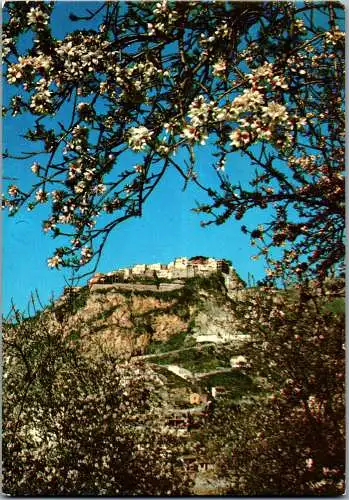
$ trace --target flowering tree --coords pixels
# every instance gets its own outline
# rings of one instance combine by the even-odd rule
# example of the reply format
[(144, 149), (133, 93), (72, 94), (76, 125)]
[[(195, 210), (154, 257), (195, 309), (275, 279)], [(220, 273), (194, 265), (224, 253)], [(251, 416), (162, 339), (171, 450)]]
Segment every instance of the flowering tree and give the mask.
[[(186, 183), (192, 182), (204, 190), (208, 201), (198, 206), (197, 211), (209, 217), (202, 224), (221, 224), (232, 216), (240, 220), (249, 210), (270, 208), (272, 214), (264, 223), (252, 228), (242, 227), (263, 256), (269, 256), (271, 276), (279, 276), (287, 268), (302, 276), (309, 271), (321, 278), (343, 259), (344, 197), (344, 34), (341, 30), (343, 7), (337, 2), (285, 2), (144, 2), (98, 3), (81, 18), (71, 13), (70, 20), (86, 22), (86, 29), (78, 29), (58, 40), (51, 32), (51, 15), (55, 3), (6, 3), (3, 39), (7, 82), (20, 90), (6, 105), (5, 113), (33, 115), (33, 126), (24, 134), (28, 142), (42, 146), (42, 153), (30, 151), (23, 156), (23, 161), (35, 160), (30, 167), (37, 178), (28, 189), (11, 184), (3, 203), (13, 215), (25, 204), (31, 209), (44, 202), (50, 205), (51, 213), (43, 223), (43, 229), (68, 240), (67, 246), (60, 246), (48, 262), (50, 267), (69, 266), (77, 268), (99, 257), (108, 234), (120, 223), (131, 217), (141, 216), (144, 204), (168, 169), (176, 169)], [(201, 179), (205, 165), (198, 165), (195, 159), (199, 147), (206, 144), (214, 157), (212, 167), (217, 174), (217, 185), (206, 187)], [(241, 154), (251, 159), (250, 183), (246, 187), (234, 174), (234, 164)], [(21, 36), (28, 32), (35, 34), (26, 51), (19, 50)], [(125, 168), (125, 157), (132, 150), (135, 167)], [(283, 247), (278, 260), (268, 253), (274, 246)]]
[(345, 390), (344, 311), (343, 284), (336, 280), (325, 284), (327, 299), (323, 297), (321, 289), (317, 291), (305, 289), (292, 295), (289, 291), (283, 295), (278, 291), (266, 289), (254, 293), (238, 306), (240, 328), (250, 334), (254, 340), (245, 352), (250, 364), (250, 375), (257, 377), (264, 391), (264, 397), (241, 406), (241, 412), (232, 411), (235, 406), (218, 408), (208, 436), (208, 449), (220, 464), (222, 477), (229, 478), (229, 492), (236, 495), (338, 495), (344, 493), (345, 455)]
[(106, 356), (99, 360), (88, 360), (79, 353), (78, 344), (63, 337), (58, 324), (53, 321), (52, 315), (45, 312), (33, 318), (25, 318), (16, 312), (16, 316), (4, 324), (3, 441), (3, 490), (10, 495), (107, 495), (111, 496), (128, 495), (184, 495), (189, 493), (189, 479), (180, 460), (180, 444), (176, 437), (166, 435), (161, 428), (160, 414), (154, 397), (160, 382), (148, 366), (123, 364)]

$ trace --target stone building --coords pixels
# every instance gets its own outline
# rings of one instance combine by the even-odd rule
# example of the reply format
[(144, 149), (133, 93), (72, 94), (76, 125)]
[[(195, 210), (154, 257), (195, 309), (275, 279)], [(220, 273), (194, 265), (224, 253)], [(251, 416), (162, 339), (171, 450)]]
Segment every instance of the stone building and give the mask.
[(162, 264), (160, 263), (153, 263), (155, 264), (150, 264), (146, 266), (147, 270), (160, 271), (162, 270)]
[(136, 265), (132, 267), (132, 274), (137, 275), (144, 274), (146, 270), (146, 265), (144, 264), (136, 264)]
[(194, 393), (194, 392), (190, 394), (190, 404), (198, 405), (202, 403), (207, 403), (208, 398), (207, 395), (207, 394)]
[(130, 268), (123, 268), (104, 275), (100, 273), (96, 273), (89, 281), (89, 285), (115, 282), (119, 279), (126, 281), (139, 278), (146, 278), (150, 279), (154, 278), (165, 279), (188, 279), (197, 276), (207, 276), (212, 273), (217, 272), (222, 272), (224, 276), (227, 288), (239, 287), (233, 270), (225, 259), (215, 259), (211, 257), (197, 256), (192, 258), (182, 257), (178, 257), (166, 265), (160, 263), (146, 264), (137, 264)]

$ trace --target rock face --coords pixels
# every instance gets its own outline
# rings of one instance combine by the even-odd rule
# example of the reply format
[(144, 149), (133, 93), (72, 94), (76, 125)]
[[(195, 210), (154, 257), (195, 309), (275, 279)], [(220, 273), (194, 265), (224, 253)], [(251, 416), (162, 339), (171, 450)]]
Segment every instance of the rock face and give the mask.
[(204, 303), (204, 308), (198, 312), (195, 321), (195, 328), (192, 330), (197, 342), (208, 342), (223, 343), (227, 341), (236, 330), (236, 323), (231, 304), (228, 300), (223, 304), (211, 297), (209, 297)]
[(167, 300), (160, 297), (139, 295), (130, 295), (114, 290), (107, 290), (102, 293), (98, 290), (89, 294), (85, 305), (75, 314), (68, 318), (64, 328), (68, 335), (72, 330), (80, 340), (82, 351), (95, 355), (99, 352), (114, 353), (123, 357), (144, 353), (145, 349), (152, 340), (165, 341), (170, 337), (187, 329), (187, 323), (171, 312), (174, 302), (173, 300)]
[[(66, 314), (62, 326), (65, 336), (79, 342), (83, 353), (94, 356), (100, 353), (112, 353), (124, 358), (146, 354), (150, 344), (169, 342), (171, 338), (184, 334), (194, 343), (207, 341), (218, 343), (228, 341), (232, 335), (237, 334), (232, 300), (228, 296), (228, 291), (222, 278), (218, 273), (205, 278), (192, 278), (179, 287), (173, 287), (148, 289), (138, 286), (136, 282), (133, 287), (129, 285), (123, 289), (110, 285), (94, 285), (90, 290), (84, 289), (84, 301), (80, 301), (79, 307), (71, 314)], [(69, 296), (60, 300), (60, 310), (69, 308)]]

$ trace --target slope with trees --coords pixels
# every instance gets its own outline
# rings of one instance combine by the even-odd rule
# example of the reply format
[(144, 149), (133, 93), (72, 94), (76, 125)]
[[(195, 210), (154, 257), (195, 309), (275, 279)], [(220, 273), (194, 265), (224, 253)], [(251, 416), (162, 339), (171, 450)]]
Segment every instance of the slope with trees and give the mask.
[(3, 491), (11, 495), (93, 495), (125, 496), (146, 495), (184, 495), (189, 493), (190, 481), (181, 462), (181, 444), (178, 438), (164, 434), (158, 402), (154, 398), (162, 383), (155, 372), (141, 362), (123, 363), (115, 357), (106, 355), (101, 359), (89, 359), (81, 354), (77, 343), (68, 342), (48, 312), (40, 313), (33, 318), (26, 318), (14, 310), (15, 315), (3, 323), (4, 378), (3, 385)]

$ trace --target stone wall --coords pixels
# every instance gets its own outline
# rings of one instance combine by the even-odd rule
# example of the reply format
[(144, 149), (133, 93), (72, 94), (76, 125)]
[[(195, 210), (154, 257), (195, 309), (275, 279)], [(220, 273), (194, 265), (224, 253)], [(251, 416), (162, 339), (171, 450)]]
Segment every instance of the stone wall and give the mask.
[(92, 292), (96, 290), (105, 290), (112, 289), (134, 291), (138, 291), (143, 292), (141, 291), (164, 292), (171, 291), (183, 288), (184, 284), (170, 283), (160, 283), (159, 288), (157, 285), (134, 283), (136, 284), (130, 283), (115, 283), (111, 284), (92, 284), (90, 290)]

